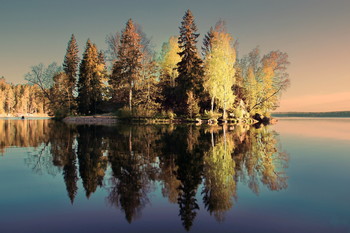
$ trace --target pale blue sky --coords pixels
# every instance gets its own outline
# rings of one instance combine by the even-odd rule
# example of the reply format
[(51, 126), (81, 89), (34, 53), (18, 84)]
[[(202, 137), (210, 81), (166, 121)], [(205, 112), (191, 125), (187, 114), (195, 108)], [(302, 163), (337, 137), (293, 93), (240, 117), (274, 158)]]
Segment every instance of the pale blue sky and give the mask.
[(84, 49), (86, 40), (90, 38), (101, 49), (106, 49), (105, 38), (107, 34), (121, 30), (129, 18), (142, 25), (145, 32), (151, 37), (156, 49), (172, 35), (177, 35), (182, 16), (187, 9), (191, 9), (195, 17), (199, 32), (202, 36), (220, 19), (226, 20), (229, 30), (240, 43), (240, 56), (259, 44), (262, 52), (279, 49), (288, 53), (291, 61), (290, 71), (292, 86), (283, 98), (290, 102), (297, 101), (296, 97), (311, 95), (324, 95), (349, 92), (349, 110), (350, 108), (350, 79), (348, 71), (350, 64), (349, 56), (350, 52), (350, 1), (346, 0), (244, 0), (217, 0), (213, 1), (203, 0), (143, 0), (113, 1), (107, 0), (95, 1), (61, 0), (57, 1), (43, 0), (28, 0), (24, 1), (14, 0), (0, 0), (0, 76), (5, 76), (6, 80), (15, 83), (24, 82), (24, 74), (30, 70), (30, 66), (41, 62), (48, 64), (55, 61), (61, 64), (63, 59), (68, 41), (73, 32), (76, 36), (80, 51)]

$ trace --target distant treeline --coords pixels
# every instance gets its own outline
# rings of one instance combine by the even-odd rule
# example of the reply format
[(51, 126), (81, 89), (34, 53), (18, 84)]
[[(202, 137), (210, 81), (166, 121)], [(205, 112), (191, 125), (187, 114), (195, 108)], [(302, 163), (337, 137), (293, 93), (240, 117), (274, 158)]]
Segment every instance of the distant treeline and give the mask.
[(346, 117), (350, 117), (350, 111), (339, 111), (335, 112), (284, 112), (278, 113), (280, 112), (272, 113), (273, 118), (274, 117), (335, 117), (339, 118)]
[(45, 98), (43, 97), (42, 92), (38, 85), (33, 85), (25, 84), (23, 85), (19, 84), (15, 85), (7, 83), (3, 77), (0, 80), (0, 116), (12, 116), (32, 114), (42, 114), (46, 113), (45, 106)]
[(287, 54), (277, 50), (262, 55), (258, 48), (253, 49), (248, 55), (238, 58), (238, 43), (227, 30), (225, 22), (220, 21), (206, 33), (200, 51), (197, 44), (199, 35), (192, 12), (187, 10), (181, 23), (179, 35), (170, 37), (168, 41), (164, 43), (160, 52), (156, 53), (153, 49), (151, 41), (138, 24), (129, 19), (121, 32), (117, 32), (106, 37), (107, 51), (99, 50), (93, 42), (88, 39), (81, 59), (78, 54), (78, 46), (74, 35), (70, 38), (62, 67), (53, 62), (47, 68), (42, 64), (34, 66), (26, 76), (29, 83), (39, 86), (47, 102), (47, 106), (52, 114), (63, 117), (67, 115), (90, 115), (118, 109), (118, 114), (125, 116), (141, 116), (152, 117), (161, 115), (169, 117), (180, 116), (193, 118), (203, 115), (216, 118), (221, 115), (223, 117), (248, 118), (258, 114), (267, 116), (278, 107), (281, 94), (290, 85), (287, 70), (289, 63)]

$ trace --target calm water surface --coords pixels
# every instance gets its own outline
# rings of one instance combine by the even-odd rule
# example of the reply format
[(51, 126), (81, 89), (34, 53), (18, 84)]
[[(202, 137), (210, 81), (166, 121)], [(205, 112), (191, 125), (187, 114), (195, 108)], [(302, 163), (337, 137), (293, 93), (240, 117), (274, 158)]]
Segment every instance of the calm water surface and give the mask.
[(139, 126), (117, 125), (112, 126), (68, 125), (48, 120), (0, 120), (0, 232), (44, 232), (213, 232), (350, 232), (350, 119), (281, 119), (277, 125), (259, 128), (245, 126), (227, 127), (209, 127), (190, 125)]

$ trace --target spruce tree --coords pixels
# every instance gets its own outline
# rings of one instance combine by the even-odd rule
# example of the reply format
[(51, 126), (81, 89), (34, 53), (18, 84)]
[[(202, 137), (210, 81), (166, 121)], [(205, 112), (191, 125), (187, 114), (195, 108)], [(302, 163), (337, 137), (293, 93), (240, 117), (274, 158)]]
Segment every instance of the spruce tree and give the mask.
[(203, 72), (202, 61), (198, 53), (196, 45), (199, 34), (197, 34), (197, 28), (194, 21), (194, 18), (191, 11), (187, 10), (185, 14), (181, 23), (179, 40), (178, 41), (180, 49), (183, 50), (179, 54), (181, 57), (181, 61), (179, 62), (177, 67), (179, 76), (176, 80), (177, 88), (176, 86), (177, 101), (178, 105), (176, 109), (178, 113), (183, 114), (188, 114), (188, 97), (187, 92), (193, 92), (196, 98), (200, 97), (203, 93)]
[(212, 45), (212, 40), (214, 36), (214, 31), (212, 27), (210, 29), (204, 37), (203, 41), (202, 54), (203, 58), (205, 59), (210, 51), (211, 51)]
[(70, 40), (68, 43), (67, 51), (64, 59), (63, 66), (64, 71), (66, 74), (68, 78), (67, 89), (68, 87), (68, 104), (70, 109), (72, 109), (73, 103), (74, 94), (74, 90), (76, 85), (76, 79), (78, 68), (79, 60), (80, 60), (78, 56), (78, 46), (74, 35), (73, 33)]
[(124, 90), (128, 92), (128, 104), (131, 112), (133, 105), (133, 93), (135, 89), (135, 83), (137, 83), (140, 78), (140, 74), (142, 67), (142, 58), (143, 56), (142, 51), (141, 38), (135, 27), (133, 20), (129, 19), (124, 30), (123, 30), (118, 51), (118, 58), (113, 67), (112, 74), (110, 80), (114, 97), (121, 86)]
[(101, 74), (99, 62), (98, 52), (96, 47), (89, 39), (86, 44), (86, 49), (83, 55), (83, 58), (80, 65), (80, 69), (78, 85), (78, 109), (81, 114), (95, 114), (97, 109), (97, 105), (101, 100), (101, 91), (102, 87), (101, 82)]

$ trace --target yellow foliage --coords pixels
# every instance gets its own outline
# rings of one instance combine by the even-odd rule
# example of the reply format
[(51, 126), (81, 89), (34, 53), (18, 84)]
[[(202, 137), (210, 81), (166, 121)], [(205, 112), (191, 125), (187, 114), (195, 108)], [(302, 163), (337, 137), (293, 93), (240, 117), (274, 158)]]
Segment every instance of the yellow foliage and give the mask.
[(205, 158), (204, 174), (205, 178), (205, 189), (207, 193), (207, 206), (209, 207), (209, 211), (214, 213), (215, 216), (220, 219), (223, 213), (231, 208), (233, 204), (232, 197), (235, 196), (236, 184), (234, 179), (235, 171), (235, 162), (232, 158), (232, 153), (234, 149), (234, 143), (232, 139), (232, 135), (228, 135), (224, 134), (219, 143), (212, 147), (208, 153), (206, 153)]
[(232, 105), (235, 99), (235, 96), (232, 90), (232, 87), (235, 81), (234, 75), (236, 71), (234, 66), (236, 59), (236, 54), (235, 50), (233, 46), (233, 40), (232, 36), (228, 33), (224, 32), (218, 32), (214, 31), (213, 34), (212, 44), (212, 48), (206, 58), (205, 65), (205, 71), (206, 75), (204, 84), (204, 88), (209, 92), (210, 96), (218, 100), (219, 106), (223, 108), (225, 114), (226, 109)]
[(179, 54), (178, 54), (181, 50), (178, 45), (177, 37), (173, 36), (169, 38), (168, 42), (164, 44), (162, 49), (163, 55), (161, 58), (160, 65), (162, 71), (165, 78), (171, 78), (170, 83), (175, 86), (175, 78), (178, 76), (177, 65), (181, 60), (181, 58)]

